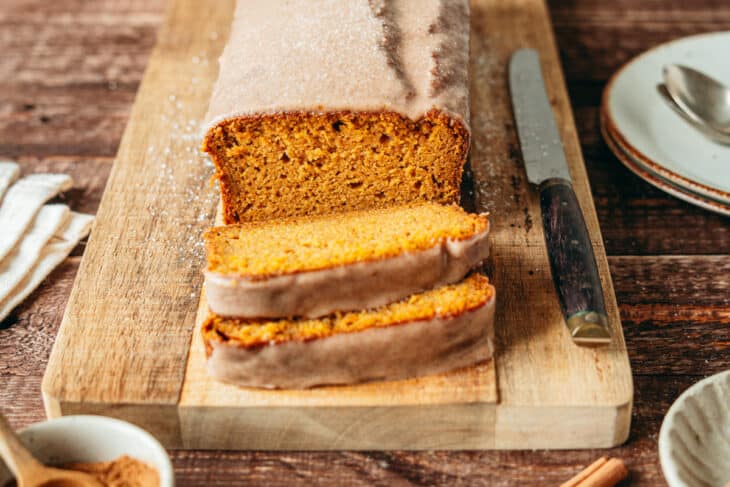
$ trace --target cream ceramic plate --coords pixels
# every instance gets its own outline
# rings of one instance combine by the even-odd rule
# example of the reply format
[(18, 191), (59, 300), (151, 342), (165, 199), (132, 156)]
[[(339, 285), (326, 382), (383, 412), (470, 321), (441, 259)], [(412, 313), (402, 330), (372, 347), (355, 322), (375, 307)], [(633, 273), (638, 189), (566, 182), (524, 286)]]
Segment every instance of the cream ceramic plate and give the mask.
[(701, 193), (696, 192), (689, 188), (676, 185), (669, 179), (663, 177), (641, 161), (631, 154), (630, 150), (620, 145), (608, 128), (606, 122), (602, 121), (601, 126), (601, 130), (605, 141), (616, 157), (633, 173), (659, 189), (677, 198), (700, 207), (726, 216), (730, 216), (730, 205), (714, 199), (708, 198)]
[(730, 483), (730, 369), (702, 380), (685, 391), (670, 408), (663, 422), (659, 437), (659, 453), (662, 470), (670, 487), (692, 487), (697, 486), (722, 487)]
[(609, 82), (604, 93), (602, 107), (602, 119), (615, 141), (636, 160), (675, 186), (717, 201), (730, 205), (730, 147), (711, 142), (689, 125), (668, 107), (656, 90), (656, 86), (662, 82), (662, 69), (665, 64), (678, 63), (699, 69), (730, 85), (730, 62), (720, 62), (730, 54), (730, 31), (694, 36), (667, 43), (650, 50), (631, 61), (615, 74)]

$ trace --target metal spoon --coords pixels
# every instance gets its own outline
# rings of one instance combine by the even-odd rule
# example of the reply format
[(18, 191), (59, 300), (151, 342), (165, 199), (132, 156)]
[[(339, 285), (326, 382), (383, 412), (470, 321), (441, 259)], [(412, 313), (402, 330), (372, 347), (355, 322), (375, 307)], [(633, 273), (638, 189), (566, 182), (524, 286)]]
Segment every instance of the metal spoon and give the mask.
[(664, 79), (668, 92), (676, 104), (689, 116), (695, 120), (722, 134), (730, 135), (730, 88), (699, 71), (688, 67), (674, 64), (664, 66), (663, 73)]
[(16, 478), (18, 487), (37, 487), (41, 486), (50, 487), (104, 487), (95, 477), (85, 473), (48, 467), (39, 462), (26, 448), (11, 428), (2, 414), (0, 414), (0, 456), (5, 462)]
[(679, 106), (675, 102), (668, 91), (666, 85), (662, 84), (658, 84), (656, 87), (657, 91), (670, 108), (682, 118), (690, 125), (706, 137), (717, 143), (724, 145), (730, 145), (730, 136), (717, 131), (702, 123), (698, 122), (693, 118), (692, 118)]

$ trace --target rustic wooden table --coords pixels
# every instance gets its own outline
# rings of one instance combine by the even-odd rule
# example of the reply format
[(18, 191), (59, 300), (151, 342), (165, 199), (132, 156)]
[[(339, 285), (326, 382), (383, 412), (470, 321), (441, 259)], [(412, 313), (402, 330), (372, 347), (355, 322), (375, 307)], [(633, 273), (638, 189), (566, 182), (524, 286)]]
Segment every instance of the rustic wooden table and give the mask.
[[(664, 41), (699, 32), (730, 29), (730, 4), (725, 0), (616, 0), (551, 0), (551, 11), (620, 307), (635, 380), (635, 401), (631, 437), (624, 446), (606, 451), (346, 452), (242, 452), (172, 451), (178, 485), (229, 485), (237, 483), (299, 484), (412, 484), (553, 485), (565, 480), (600, 455), (619, 456), (627, 461), (634, 485), (664, 485), (657, 457), (656, 438), (665, 411), (682, 390), (701, 378), (730, 367), (730, 220), (701, 210), (665, 195), (634, 176), (614, 158), (601, 139), (598, 127), (598, 107), (605, 80), (626, 61), (643, 50)], [(64, 172), (74, 176), (76, 187), (62, 198), (75, 210), (93, 213), (97, 207), (143, 71), (164, 14), (165, 0), (3, 0), (0, 20), (0, 157), (19, 160), (25, 172)], [(13, 315), (0, 325), (0, 406), (16, 428), (44, 419), (40, 390), (41, 377), (84, 249), (82, 244)]]

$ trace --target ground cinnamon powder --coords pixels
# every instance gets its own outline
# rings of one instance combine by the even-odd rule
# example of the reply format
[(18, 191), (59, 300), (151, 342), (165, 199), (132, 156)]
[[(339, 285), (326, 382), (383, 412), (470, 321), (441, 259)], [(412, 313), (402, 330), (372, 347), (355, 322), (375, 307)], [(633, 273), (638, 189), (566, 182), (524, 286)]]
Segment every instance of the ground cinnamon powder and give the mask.
[(159, 487), (160, 484), (158, 472), (153, 468), (145, 463), (128, 456), (124, 455), (116, 459), (108, 462), (81, 463), (81, 462), (65, 464), (61, 468), (84, 472), (93, 475), (104, 485), (110, 487)]

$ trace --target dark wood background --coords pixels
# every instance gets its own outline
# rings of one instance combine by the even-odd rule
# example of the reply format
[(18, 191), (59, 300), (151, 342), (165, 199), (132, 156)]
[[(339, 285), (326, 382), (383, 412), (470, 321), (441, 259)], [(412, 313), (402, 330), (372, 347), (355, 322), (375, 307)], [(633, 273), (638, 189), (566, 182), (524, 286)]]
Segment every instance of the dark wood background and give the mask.
[[(730, 29), (730, 3), (726, 0), (550, 0), (550, 6), (619, 303), (635, 381), (635, 403), (630, 440), (622, 447), (599, 451), (353, 452), (312, 452), (306, 453), (173, 451), (172, 456), (179, 485), (226, 485), (247, 483), (294, 484), (457, 485), (554, 485), (566, 480), (597, 457), (606, 454), (623, 458), (631, 471), (632, 485), (664, 485), (657, 457), (657, 436), (664, 413), (682, 390), (703, 377), (730, 368), (730, 220), (690, 206), (659, 191), (634, 176), (615, 159), (601, 139), (598, 126), (598, 105), (607, 78), (622, 64), (645, 49), (667, 40), (701, 32)], [(64, 198), (74, 210), (95, 213), (139, 83), (164, 14), (165, 0), (0, 0), (0, 157), (20, 161), (24, 172), (60, 172), (72, 174), (77, 184)], [(19, 427), (44, 419), (40, 390), (41, 377), (84, 249), (82, 244), (13, 315), (0, 325), (0, 406), (14, 426)]]

